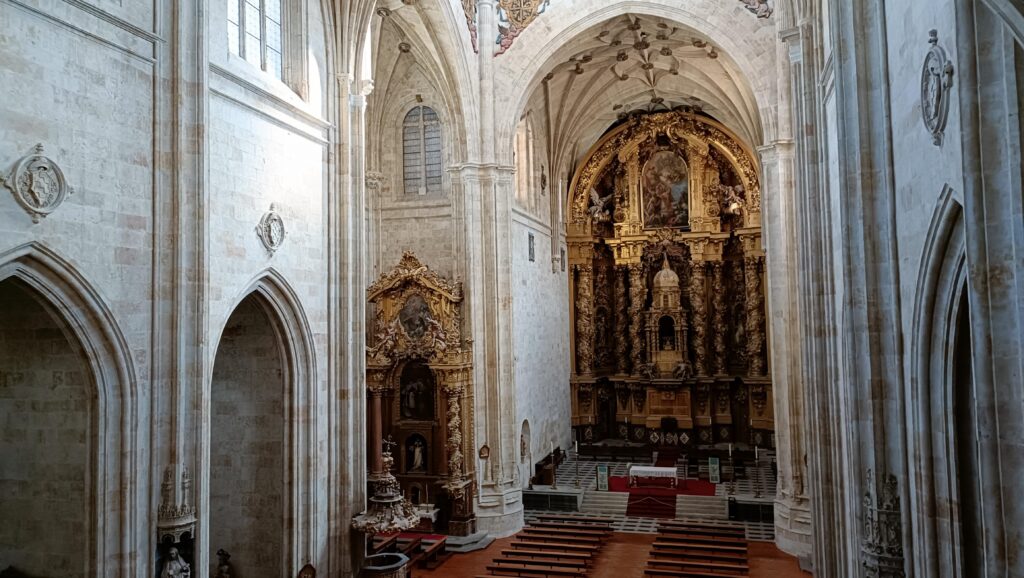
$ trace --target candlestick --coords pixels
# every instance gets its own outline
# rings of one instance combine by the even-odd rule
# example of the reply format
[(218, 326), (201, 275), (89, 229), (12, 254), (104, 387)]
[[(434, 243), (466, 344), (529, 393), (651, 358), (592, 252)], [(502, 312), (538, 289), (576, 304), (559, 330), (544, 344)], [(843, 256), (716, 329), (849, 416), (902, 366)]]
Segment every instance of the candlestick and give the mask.
[(758, 459), (758, 456), (759, 450), (758, 446), (755, 446), (755, 463)]
[(732, 458), (733, 448), (732, 444), (730, 442), (728, 450), (729, 454), (729, 457)]

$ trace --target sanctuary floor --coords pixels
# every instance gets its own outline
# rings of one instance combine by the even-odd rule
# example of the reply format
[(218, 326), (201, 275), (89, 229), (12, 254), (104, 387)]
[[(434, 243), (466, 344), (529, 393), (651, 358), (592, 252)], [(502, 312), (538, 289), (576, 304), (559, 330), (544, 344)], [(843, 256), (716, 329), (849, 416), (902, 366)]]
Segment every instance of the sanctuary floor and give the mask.
[[(590, 578), (641, 578), (653, 542), (656, 536), (652, 534), (634, 534), (615, 532), (594, 565)], [(774, 544), (763, 542), (748, 542), (749, 578), (805, 578), (812, 575), (800, 570), (796, 559), (780, 551)], [(466, 554), (456, 554), (436, 570), (416, 569), (413, 573), (414, 578), (459, 578), (487, 574), (486, 566), (493, 558), (497, 557), (502, 549), (508, 548), (513, 537), (497, 540), (486, 549)]]

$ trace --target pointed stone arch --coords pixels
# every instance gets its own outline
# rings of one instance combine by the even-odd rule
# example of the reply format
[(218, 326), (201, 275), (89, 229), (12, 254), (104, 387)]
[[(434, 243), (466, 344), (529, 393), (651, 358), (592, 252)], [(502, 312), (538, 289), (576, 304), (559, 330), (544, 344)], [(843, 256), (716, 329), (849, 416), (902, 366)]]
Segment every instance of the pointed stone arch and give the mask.
[[(293, 574), (305, 563), (319, 558), (314, 541), (320, 515), (314, 508), (313, 500), (316, 495), (317, 463), (318, 376), (313, 335), (308, 318), (297, 293), (283, 275), (272, 267), (260, 273), (240, 292), (220, 324), (215, 348), (211, 349), (204, 410), (213, 420), (213, 401), (214, 369), (225, 332), (235, 312), (251, 300), (262, 313), (272, 329), (282, 370), (284, 415), (284, 494), (282, 548), (284, 570), (288, 575)], [(206, 491), (202, 492), (208, 501), (211, 469), (209, 453), (205, 452)], [(201, 524), (209, 526), (210, 507), (201, 509)], [(204, 435), (207, 446), (211, 444), (212, 426)], [(211, 543), (209, 547), (215, 550), (217, 545)]]
[(908, 422), (909, 471), (914, 478), (909, 485), (915, 556), (916, 574), (924, 576), (955, 576), (955, 569), (960, 568), (960, 522), (956, 443), (956, 418), (953, 411), (957, 387), (953, 355), (958, 340), (958, 321), (962, 315), (963, 293), (966, 289), (966, 237), (962, 205), (954, 198), (954, 191), (947, 186), (940, 195), (929, 225), (917, 283), (911, 355), (915, 368), (908, 383)]
[(142, 455), (138, 437), (140, 415), (139, 386), (128, 344), (111, 311), (98, 291), (72, 263), (41, 243), (33, 242), (0, 253), (0, 283), (13, 279), (18, 281), (63, 325), (66, 335), (75, 340), (90, 374), (91, 397), (93, 402), (88, 433), (90, 452), (87, 463), (88, 509), (84, 539), (87, 543), (89, 576), (139, 575), (148, 560), (142, 554), (150, 543), (150, 533), (147, 528), (148, 463)]

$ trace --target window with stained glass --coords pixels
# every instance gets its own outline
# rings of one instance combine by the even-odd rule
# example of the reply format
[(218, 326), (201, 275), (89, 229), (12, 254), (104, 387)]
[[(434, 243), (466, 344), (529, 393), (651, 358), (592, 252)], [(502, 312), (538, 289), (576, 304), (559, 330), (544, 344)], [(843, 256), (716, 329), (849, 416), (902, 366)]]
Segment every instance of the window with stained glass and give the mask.
[(404, 190), (406, 195), (423, 195), (440, 193), (442, 189), (443, 163), (441, 129), (439, 117), (432, 108), (425, 106), (416, 106), (406, 115), (403, 125), (403, 146)]

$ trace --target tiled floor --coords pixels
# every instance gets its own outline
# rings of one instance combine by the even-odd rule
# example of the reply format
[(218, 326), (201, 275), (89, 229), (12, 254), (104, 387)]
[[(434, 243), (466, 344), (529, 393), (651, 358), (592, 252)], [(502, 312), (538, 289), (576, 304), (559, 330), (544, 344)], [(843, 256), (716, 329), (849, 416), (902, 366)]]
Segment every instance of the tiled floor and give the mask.
[[(654, 536), (650, 534), (637, 534), (615, 533), (600, 555), (590, 575), (591, 578), (641, 578), (643, 571)], [(432, 571), (416, 569), (412, 575), (416, 578), (461, 578), (487, 574), (486, 567), (503, 549), (507, 549), (512, 537), (495, 541), (488, 549), (467, 554), (455, 555), (440, 567)], [(800, 571), (796, 559), (781, 552), (773, 544), (750, 542), (749, 551), (750, 578), (806, 578), (812, 575)]]

